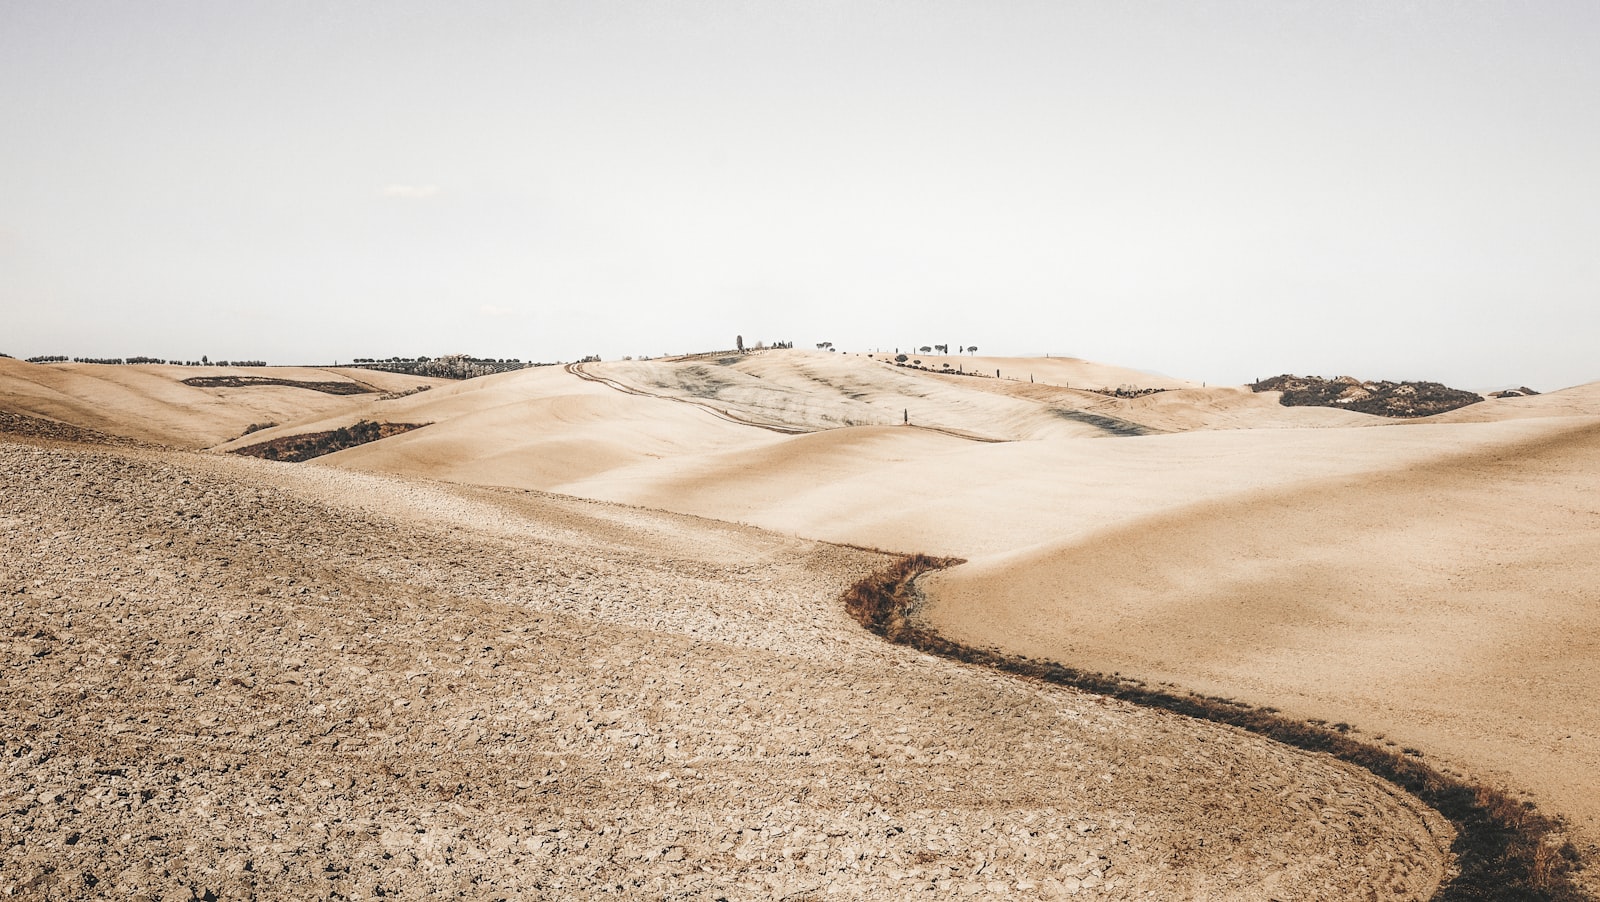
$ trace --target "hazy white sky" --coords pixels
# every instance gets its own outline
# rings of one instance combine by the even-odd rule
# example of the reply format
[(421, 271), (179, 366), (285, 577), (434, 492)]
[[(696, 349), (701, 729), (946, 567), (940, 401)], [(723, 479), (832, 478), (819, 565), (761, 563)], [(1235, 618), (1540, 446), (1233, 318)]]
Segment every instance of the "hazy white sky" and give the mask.
[(735, 337), (861, 348), (971, 342), (987, 353), (1065, 353), (1220, 383), (1289, 372), (1553, 388), (1600, 378), (1600, 2), (648, 2), (498, 3), (0, 2), (0, 351), (16, 355), (251, 357), (282, 363), (457, 352), (545, 360), (727, 348)]

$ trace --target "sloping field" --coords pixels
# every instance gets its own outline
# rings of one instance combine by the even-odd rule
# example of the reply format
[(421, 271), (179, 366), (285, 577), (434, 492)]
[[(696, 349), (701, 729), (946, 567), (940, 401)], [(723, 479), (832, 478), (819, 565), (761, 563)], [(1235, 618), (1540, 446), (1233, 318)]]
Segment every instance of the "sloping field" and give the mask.
[[(294, 367), (190, 367), (167, 365), (32, 364), (0, 357), (0, 411), (51, 419), (68, 425), (185, 449), (210, 447), (238, 436), (251, 424), (284, 423), (309, 417), (365, 410), (381, 392), (403, 391), (419, 385), (437, 385), (447, 381), (351, 369)], [(370, 389), (370, 394), (338, 395), (282, 384), (197, 388), (182, 381), (199, 377), (252, 377), (304, 383), (342, 382)]]
[(1351, 723), (1534, 794), (1544, 807), (1565, 813), (1590, 840), (1600, 835), (1600, 736), (1593, 714), (1600, 700), (1600, 417), (1518, 423), (1518, 441), (1460, 453), (1446, 443), (1435, 458), (1360, 474), (1243, 492), (1208, 503), (1178, 504), (1131, 519), (1098, 517), (1090, 534), (982, 559), (927, 579), (926, 621), (957, 640), (1157, 680), (1320, 718)]
[(0, 502), (0, 585), (6, 588), (0, 705), (0, 823), (11, 847), (0, 865), (0, 890), (26, 898), (594, 897), (771, 899), (841, 892), (853, 898), (1090, 896), (1129, 899), (1428, 898), (1444, 872), (1448, 825), (1367, 773), (1234, 731), (968, 668), (882, 643), (843, 616), (838, 593), (882, 558), (718, 523), (539, 495), (482, 491), (248, 459), (0, 443), (0, 467), (18, 478)]

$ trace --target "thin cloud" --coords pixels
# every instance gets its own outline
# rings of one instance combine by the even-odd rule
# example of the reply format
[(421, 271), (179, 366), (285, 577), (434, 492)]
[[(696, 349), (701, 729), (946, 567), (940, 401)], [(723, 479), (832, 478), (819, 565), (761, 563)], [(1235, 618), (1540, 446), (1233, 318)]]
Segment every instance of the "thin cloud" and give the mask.
[(381, 193), (385, 197), (408, 199), (427, 199), (438, 195), (440, 188), (436, 185), (391, 184), (384, 187)]

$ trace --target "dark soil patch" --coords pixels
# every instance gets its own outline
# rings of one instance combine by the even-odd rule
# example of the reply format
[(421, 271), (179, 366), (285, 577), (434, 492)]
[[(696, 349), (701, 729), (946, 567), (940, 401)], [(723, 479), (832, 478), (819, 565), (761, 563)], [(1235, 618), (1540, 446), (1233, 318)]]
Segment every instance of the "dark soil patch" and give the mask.
[(1474, 393), (1451, 388), (1435, 382), (1416, 382), (1362, 381), (1349, 377), (1326, 379), (1285, 374), (1251, 384), (1255, 392), (1281, 391), (1280, 403), (1284, 406), (1327, 406), (1380, 416), (1410, 418), (1433, 415), (1483, 401), (1482, 397)]
[(1091, 413), (1079, 410), (1052, 408), (1050, 411), (1061, 418), (1093, 426), (1111, 435), (1129, 437), (1155, 434), (1159, 431), (1138, 423), (1115, 417)]
[(229, 388), (263, 386), (283, 386), (307, 389), (334, 395), (350, 395), (376, 393), (376, 389), (353, 382), (343, 381), (309, 381), (291, 380), (272, 377), (227, 375), (194, 377), (182, 380), (184, 384), (196, 387), (209, 388)]
[(1426, 764), (1414, 750), (1395, 752), (1350, 738), (1348, 724), (1325, 725), (1288, 718), (1268, 709), (1216, 697), (1150, 688), (1143, 681), (1075, 669), (1062, 664), (965, 646), (914, 624), (912, 617), (921, 598), (913, 582), (921, 573), (953, 566), (963, 561), (917, 554), (909, 556), (853, 585), (843, 597), (848, 612), (870, 631), (890, 641), (944, 657), (1244, 729), (1300, 749), (1328, 754), (1363, 768), (1403, 789), (1451, 820), (1458, 833), (1452, 848), (1458, 872), (1435, 895), (1436, 902), (1467, 900), (1539, 900), (1571, 902), (1588, 898), (1570, 878), (1582, 866), (1575, 846), (1562, 840), (1562, 823), (1501, 792), (1441, 773)]
[(232, 453), (288, 462), (301, 462), (420, 428), (425, 424), (393, 423), (379, 423), (363, 420), (353, 425), (334, 430), (283, 437), (233, 450)]

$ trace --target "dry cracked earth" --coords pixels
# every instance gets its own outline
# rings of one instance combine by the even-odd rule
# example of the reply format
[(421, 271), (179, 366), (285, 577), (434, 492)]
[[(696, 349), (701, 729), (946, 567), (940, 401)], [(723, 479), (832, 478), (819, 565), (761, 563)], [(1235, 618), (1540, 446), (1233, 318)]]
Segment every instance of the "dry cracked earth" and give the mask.
[(818, 899), (822, 898), (1409, 899), (1430, 897), (1448, 870), (1449, 825), (1364, 771), (1228, 729), (999, 675), (883, 643), (844, 616), (839, 594), (886, 557), (724, 523), (546, 495), (367, 476), (326, 467), (0, 437), (0, 896), (41, 899)]

